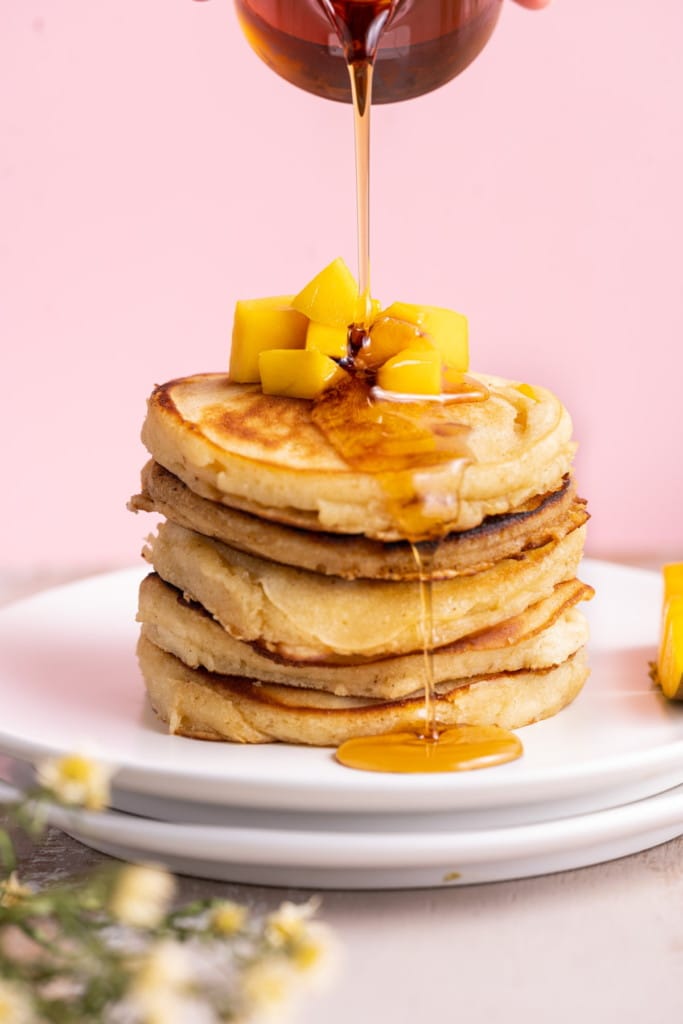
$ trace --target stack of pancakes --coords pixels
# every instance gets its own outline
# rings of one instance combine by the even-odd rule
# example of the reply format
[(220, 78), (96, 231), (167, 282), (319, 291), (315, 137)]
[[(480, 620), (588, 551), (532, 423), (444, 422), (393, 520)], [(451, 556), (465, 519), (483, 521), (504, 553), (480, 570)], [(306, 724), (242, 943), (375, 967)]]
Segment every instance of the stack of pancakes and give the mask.
[[(423, 623), (418, 564), (412, 545), (402, 538), (384, 476), (349, 466), (314, 422), (311, 401), (264, 395), (257, 385), (240, 385), (217, 373), (179, 379), (154, 389), (141, 436), (153, 459), (143, 469), (141, 493), (131, 500), (131, 509), (158, 512), (166, 518), (142, 552), (154, 570), (141, 584), (138, 618), (142, 625), (138, 656), (152, 706), (173, 732), (206, 739), (336, 745), (349, 738), (415, 726), (423, 713)], [(495, 724), (512, 729), (556, 713), (576, 696), (588, 675), (584, 652), (588, 628), (576, 605), (593, 591), (575, 577), (583, 549), (587, 512), (573, 485), (571, 421), (560, 401), (546, 390), (487, 377), (488, 400), (440, 405), (441, 433), (454, 425), (467, 436), (468, 459), (425, 467), (413, 474), (406, 502), (418, 503), (441, 540), (420, 542), (415, 547), (431, 582), (436, 724)]]

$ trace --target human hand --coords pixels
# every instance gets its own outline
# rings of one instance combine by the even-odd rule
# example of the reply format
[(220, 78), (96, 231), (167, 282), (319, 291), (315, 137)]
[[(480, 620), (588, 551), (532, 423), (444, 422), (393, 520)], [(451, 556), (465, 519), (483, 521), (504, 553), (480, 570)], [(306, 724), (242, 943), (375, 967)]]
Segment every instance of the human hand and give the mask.
[(524, 7), (528, 9), (534, 10), (543, 8), (549, 4), (551, 0), (515, 0), (519, 5)]

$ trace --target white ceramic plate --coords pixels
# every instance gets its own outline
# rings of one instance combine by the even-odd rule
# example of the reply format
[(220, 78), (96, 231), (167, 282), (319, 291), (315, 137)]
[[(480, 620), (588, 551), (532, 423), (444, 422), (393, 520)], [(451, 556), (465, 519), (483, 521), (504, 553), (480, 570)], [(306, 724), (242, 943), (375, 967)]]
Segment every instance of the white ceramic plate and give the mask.
[(333, 832), (301, 830), (294, 814), (289, 828), (271, 828), (268, 811), (262, 811), (262, 827), (188, 825), (155, 821), (115, 812), (91, 813), (52, 807), (48, 818), (79, 841), (110, 855), (133, 861), (152, 860), (166, 864), (173, 872), (226, 881), (323, 889), (367, 889), (451, 886), (512, 879), (583, 867), (638, 852), (683, 834), (683, 785), (669, 791), (616, 808), (537, 824), (477, 831), (420, 828), (416, 831), (396, 829), (365, 831), (361, 818), (348, 818), (348, 828)]
[(193, 801), (225, 807), (268, 808), (275, 811), (411, 813), (473, 811), (565, 802), (568, 813), (601, 805), (605, 807), (648, 796), (683, 782), (683, 706), (670, 705), (654, 690), (648, 676), (648, 661), (655, 655), (661, 590), (657, 574), (586, 560), (580, 575), (595, 586), (599, 596), (586, 608), (592, 625), (592, 677), (578, 700), (560, 715), (520, 731), (526, 751), (522, 760), (489, 770), (456, 774), (407, 776), (349, 771), (335, 762), (332, 750), (279, 745), (249, 746), (203, 742), (167, 735), (148, 709), (134, 656), (137, 628), (134, 621), (139, 570), (124, 570), (53, 589), (0, 611), (0, 752), (28, 760), (84, 748), (118, 769), (119, 793), (165, 801)]

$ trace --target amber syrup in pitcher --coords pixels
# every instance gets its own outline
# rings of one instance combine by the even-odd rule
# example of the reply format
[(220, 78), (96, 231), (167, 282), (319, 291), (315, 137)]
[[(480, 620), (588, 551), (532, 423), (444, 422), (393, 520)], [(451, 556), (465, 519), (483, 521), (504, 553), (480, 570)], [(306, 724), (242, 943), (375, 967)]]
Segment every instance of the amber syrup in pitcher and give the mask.
[(381, 38), (377, 49), (374, 102), (385, 103), (410, 99), (438, 88), (463, 71), (481, 51), (494, 29), (503, 0), (403, 0), (384, 2), (380, 0), (340, 0), (325, 5), (323, 0), (235, 0), (242, 29), (251, 46), (265, 63), (290, 83), (328, 99), (351, 102), (351, 94), (341, 41), (321, 9), (331, 5), (353, 30), (353, 20), (361, 8), (373, 9), (381, 14), (391, 8), (390, 22), (381, 28)]

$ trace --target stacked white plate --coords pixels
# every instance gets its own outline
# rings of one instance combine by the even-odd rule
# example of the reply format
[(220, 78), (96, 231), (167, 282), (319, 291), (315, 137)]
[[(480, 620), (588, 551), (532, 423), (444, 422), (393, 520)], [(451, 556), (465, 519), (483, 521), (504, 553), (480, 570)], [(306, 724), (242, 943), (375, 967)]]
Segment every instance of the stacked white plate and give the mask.
[(52, 821), (87, 845), (121, 858), (162, 862), (178, 873), (231, 881), (316, 888), (386, 888), (452, 885), (509, 879), (585, 866), (640, 851), (683, 834), (683, 705), (668, 704), (649, 680), (648, 665), (655, 655), (661, 594), (658, 574), (587, 560), (580, 576), (595, 586), (598, 595), (589, 606), (592, 676), (578, 700), (560, 715), (520, 731), (526, 754), (518, 761), (488, 770), (447, 774), (403, 775), (355, 772), (338, 765), (331, 750), (272, 745), (251, 747), (195, 741), (167, 735), (148, 709), (134, 656), (137, 628), (134, 621), (140, 570), (126, 570), (50, 590), (0, 611), (0, 753), (29, 764), (51, 755), (81, 750), (117, 769), (111, 810), (100, 814), (53, 809)]

